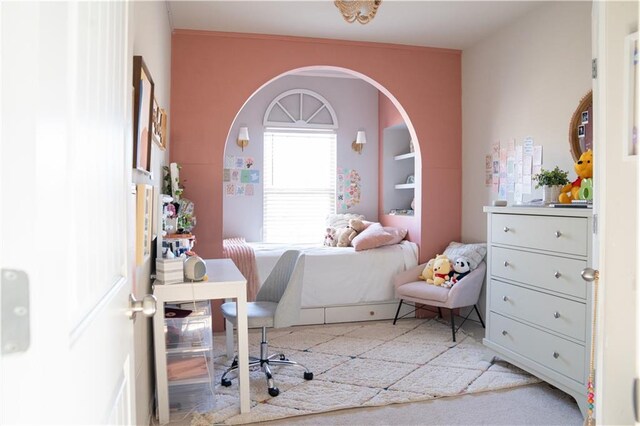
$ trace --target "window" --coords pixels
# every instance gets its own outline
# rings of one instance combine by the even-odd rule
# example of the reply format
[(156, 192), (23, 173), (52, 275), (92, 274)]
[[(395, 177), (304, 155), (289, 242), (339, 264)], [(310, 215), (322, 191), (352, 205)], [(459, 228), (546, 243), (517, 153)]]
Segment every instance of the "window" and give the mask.
[(263, 241), (283, 243), (306, 243), (321, 242), (324, 234), (326, 215), (335, 212), (336, 141), (336, 132), (287, 130), (267, 130), (264, 135), (264, 182)]

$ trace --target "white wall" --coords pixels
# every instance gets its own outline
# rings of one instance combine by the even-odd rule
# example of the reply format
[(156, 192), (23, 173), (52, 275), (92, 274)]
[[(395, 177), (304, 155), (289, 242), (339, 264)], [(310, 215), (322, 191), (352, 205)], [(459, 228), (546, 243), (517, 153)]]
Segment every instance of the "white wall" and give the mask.
[[(591, 88), (591, 2), (544, 2), (530, 13), (464, 51), (462, 58), (463, 155), (462, 240), (467, 241), (486, 241), (486, 218), (481, 208), (498, 197), (485, 184), (485, 155), (490, 154), (493, 142), (514, 139), (520, 145), (525, 137), (533, 137), (535, 145), (543, 145), (543, 168), (551, 169), (557, 165), (568, 172), (571, 180), (575, 178), (572, 159), (569, 149), (568, 133), (569, 121), (580, 100)], [(541, 189), (535, 190), (530, 196), (525, 195), (524, 201), (541, 197)], [(511, 193), (508, 201), (514, 201)]]
[[(359, 79), (298, 76), (284, 76), (265, 87), (251, 98), (239, 113), (231, 129), (224, 155), (249, 156), (255, 159), (254, 169), (261, 170), (261, 181), (254, 196), (234, 197), (224, 197), (223, 237), (244, 237), (248, 241), (262, 241), (262, 225), (263, 203), (262, 190), (264, 114), (271, 101), (281, 93), (291, 89), (309, 89), (323, 96), (332, 106), (336, 113), (339, 126), (337, 133), (337, 167), (354, 169), (361, 175), (361, 203), (348, 211), (363, 214), (370, 220), (377, 220), (378, 187), (378, 91), (371, 85)], [(361, 156), (351, 149), (351, 144), (355, 139), (357, 130), (366, 130), (367, 142)], [(250, 142), (243, 152), (236, 144), (238, 129), (243, 125), (249, 128)], [(323, 230), (320, 230), (318, 240), (322, 241)]]
[[(133, 55), (142, 55), (154, 82), (154, 95), (161, 107), (167, 110), (170, 125), (171, 113), (169, 109), (170, 105), (171, 38), (171, 30), (165, 2), (154, 1), (146, 2), (135, 1), (132, 7), (131, 37), (133, 38)], [(151, 354), (153, 353), (152, 346), (151, 319), (139, 317), (135, 324), (134, 334), (135, 342), (135, 354), (136, 424), (149, 424), (154, 393), (154, 364)], [(150, 184), (161, 190), (163, 173), (162, 166), (167, 164), (170, 144), (169, 139), (166, 152), (161, 150), (152, 142), (151, 161), (151, 176), (134, 170), (133, 182)], [(151, 258), (139, 267), (135, 268), (135, 281), (136, 297), (139, 298), (152, 292), (151, 288), (150, 273), (155, 260)], [(135, 265), (135, 259), (130, 259), (130, 264)], [(135, 211), (128, 214), (135, 216)]]

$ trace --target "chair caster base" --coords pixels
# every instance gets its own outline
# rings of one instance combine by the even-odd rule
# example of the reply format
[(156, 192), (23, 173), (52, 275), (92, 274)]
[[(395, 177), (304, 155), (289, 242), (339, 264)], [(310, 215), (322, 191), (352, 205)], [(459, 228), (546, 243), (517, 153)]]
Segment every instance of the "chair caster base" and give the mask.
[(313, 373), (311, 372), (304, 372), (304, 376), (303, 376), (305, 380), (312, 380), (313, 378)]
[(270, 396), (274, 397), (278, 396), (280, 392), (278, 388), (276, 387), (272, 387), (274, 388), (268, 388), (268, 392)]
[(222, 378), (224, 379), (221, 379), (221, 385), (225, 387), (230, 387), (232, 383), (231, 382), (230, 380), (226, 379)]

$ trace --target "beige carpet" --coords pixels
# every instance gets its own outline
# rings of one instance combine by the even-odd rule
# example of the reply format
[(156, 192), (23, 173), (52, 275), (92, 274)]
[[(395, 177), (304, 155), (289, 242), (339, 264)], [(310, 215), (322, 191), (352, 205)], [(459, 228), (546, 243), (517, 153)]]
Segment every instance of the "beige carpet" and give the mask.
[[(250, 413), (239, 414), (237, 380), (228, 389), (219, 385), (219, 379), (228, 361), (219, 351), (215, 361), (216, 392), (215, 409), (211, 413), (193, 415), (192, 425), (239, 424), (279, 419), (352, 407), (377, 406), (438, 398), (514, 387), (539, 382), (537, 378), (504, 362), (489, 363), (486, 349), (480, 343), (460, 330), (457, 335), (457, 342), (452, 342), (450, 326), (434, 320), (409, 319), (400, 321), (394, 326), (390, 321), (297, 327), (268, 331), (272, 353), (282, 351), (292, 360), (305, 364), (314, 374), (314, 381), (304, 381), (301, 368), (273, 367), (276, 383), (281, 392), (276, 398), (268, 396), (265, 376), (259, 371), (251, 372), (251, 391), (252, 407)], [(258, 353), (259, 333), (250, 333), (251, 353)]]

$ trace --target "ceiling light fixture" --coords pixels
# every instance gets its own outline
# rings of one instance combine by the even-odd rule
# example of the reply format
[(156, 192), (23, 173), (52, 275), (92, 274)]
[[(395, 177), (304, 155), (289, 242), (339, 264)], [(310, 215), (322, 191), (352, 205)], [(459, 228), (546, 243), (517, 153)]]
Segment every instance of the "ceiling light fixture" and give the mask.
[(383, 0), (335, 0), (334, 2), (335, 6), (339, 9), (344, 19), (349, 23), (357, 21), (362, 24), (365, 24), (371, 21), (375, 16), (378, 8)]

